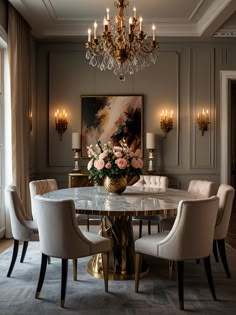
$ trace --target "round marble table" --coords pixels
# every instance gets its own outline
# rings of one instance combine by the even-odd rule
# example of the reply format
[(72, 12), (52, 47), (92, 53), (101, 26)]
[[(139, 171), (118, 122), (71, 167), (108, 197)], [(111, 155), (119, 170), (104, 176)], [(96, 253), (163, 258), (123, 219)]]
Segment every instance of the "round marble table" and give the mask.
[[(101, 215), (101, 222), (99, 234), (105, 237), (109, 237), (112, 241), (112, 252), (109, 261), (109, 279), (130, 279), (134, 277), (134, 243), (132, 221), (133, 216), (146, 216), (161, 214), (164, 216), (176, 214), (177, 207), (180, 200), (196, 199), (201, 197), (183, 190), (142, 187), (128, 186), (121, 195), (107, 193), (102, 186), (96, 187), (85, 187), (62, 189), (47, 193), (42, 196), (54, 199), (74, 199), (76, 211), (81, 214), (97, 215)], [(103, 277), (101, 258), (100, 254), (92, 257), (88, 265), (88, 269), (89, 273), (98, 278)], [(143, 274), (147, 268), (144, 264)]]

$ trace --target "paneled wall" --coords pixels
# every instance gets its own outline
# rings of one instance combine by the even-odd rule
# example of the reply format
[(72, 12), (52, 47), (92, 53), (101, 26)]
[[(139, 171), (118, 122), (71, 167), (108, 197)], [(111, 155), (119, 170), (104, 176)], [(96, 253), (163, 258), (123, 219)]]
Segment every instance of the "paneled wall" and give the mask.
[(7, 31), (7, 0), (0, 0), (0, 28), (2, 28), (6, 33)]
[[(33, 127), (32, 132), (33, 142), (33, 158), (32, 178), (40, 178), (53, 177), (57, 179), (61, 187), (67, 187), (67, 174), (73, 169), (73, 153), (71, 149), (71, 132), (81, 131), (81, 112), (80, 95), (129, 95), (136, 94), (144, 96), (144, 116), (143, 133), (154, 132), (156, 136), (155, 168), (158, 173), (169, 175), (172, 187), (186, 188), (191, 178), (211, 179), (219, 183), (220, 179), (219, 106), (219, 71), (223, 69), (236, 69), (236, 62), (235, 58), (236, 46), (233, 42), (222, 41), (200, 42), (185, 42), (181, 41), (174, 43), (166, 40), (160, 43), (160, 55), (156, 64), (121, 82), (110, 72), (103, 72), (90, 66), (85, 58), (85, 49), (83, 43), (52, 43), (44, 42), (37, 44), (37, 84), (36, 103), (33, 109)], [(54, 113), (57, 108), (65, 108), (68, 113), (69, 128), (64, 134), (61, 142), (55, 130)], [(174, 128), (165, 138), (160, 126), (160, 114), (162, 109), (174, 110)], [(210, 112), (210, 127), (203, 137), (196, 123), (197, 114), (203, 107), (208, 108)], [(144, 136), (144, 152), (145, 168), (147, 168), (147, 151)], [(86, 171), (87, 159), (80, 160), (81, 168)]]

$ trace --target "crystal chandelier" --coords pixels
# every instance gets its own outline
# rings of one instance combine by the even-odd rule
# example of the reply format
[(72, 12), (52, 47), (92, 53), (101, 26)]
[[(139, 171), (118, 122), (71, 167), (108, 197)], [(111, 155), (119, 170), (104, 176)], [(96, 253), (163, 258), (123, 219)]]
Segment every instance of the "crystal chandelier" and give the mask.
[(97, 24), (96, 20), (94, 23), (93, 40), (91, 37), (91, 29), (88, 29), (88, 40), (86, 44), (86, 58), (93, 67), (98, 67), (101, 71), (110, 70), (116, 75), (117, 75), (120, 81), (124, 81), (126, 74), (132, 75), (156, 62), (158, 55), (158, 44), (156, 40), (156, 30), (155, 25), (152, 25), (152, 40), (148, 41), (147, 35), (143, 30), (143, 20), (141, 16), (138, 20), (136, 17), (136, 7), (133, 8), (133, 17), (129, 17), (129, 25), (128, 30), (125, 25), (126, 18), (124, 15), (124, 10), (129, 4), (129, 0), (119, 0), (113, 3), (117, 9), (117, 13), (114, 19), (110, 20), (109, 9), (106, 10), (106, 16), (103, 21), (103, 33), (98, 39), (97, 34)]

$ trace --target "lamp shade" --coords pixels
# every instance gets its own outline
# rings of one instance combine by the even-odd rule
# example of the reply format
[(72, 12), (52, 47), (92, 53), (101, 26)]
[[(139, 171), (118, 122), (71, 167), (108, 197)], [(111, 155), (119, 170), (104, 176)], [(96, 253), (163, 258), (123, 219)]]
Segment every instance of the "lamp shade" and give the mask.
[(81, 144), (81, 140), (80, 135), (79, 133), (72, 133), (72, 149), (80, 149)]
[(153, 133), (146, 133), (146, 148), (149, 149), (155, 149), (155, 134)]

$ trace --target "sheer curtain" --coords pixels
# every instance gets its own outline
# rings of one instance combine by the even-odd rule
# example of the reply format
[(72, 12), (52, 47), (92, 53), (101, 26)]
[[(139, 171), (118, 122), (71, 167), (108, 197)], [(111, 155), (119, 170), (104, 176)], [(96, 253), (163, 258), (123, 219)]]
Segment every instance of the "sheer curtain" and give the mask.
[(28, 186), (29, 180), (29, 153), (30, 143), (29, 114), (31, 106), (31, 54), (30, 50), (31, 44), (31, 30), (29, 26), (19, 13), (9, 3), (8, 30), (8, 49), (10, 72), (11, 100), (12, 124), (12, 171), (13, 183), (17, 188), (26, 209), (25, 217), (30, 217), (31, 213), (29, 205), (29, 190)]

